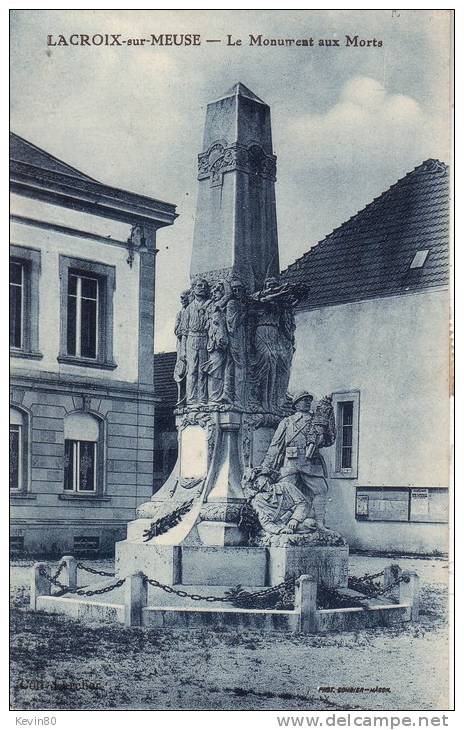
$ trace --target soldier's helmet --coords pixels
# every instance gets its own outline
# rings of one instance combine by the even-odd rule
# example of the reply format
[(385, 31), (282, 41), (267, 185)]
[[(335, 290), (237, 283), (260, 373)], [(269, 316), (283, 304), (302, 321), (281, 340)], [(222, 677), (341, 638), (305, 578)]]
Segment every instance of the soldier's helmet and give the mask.
[(292, 405), (295, 406), (298, 402), (304, 398), (310, 398), (312, 402), (314, 398), (312, 394), (307, 391), (303, 390), (298, 392), (292, 396)]

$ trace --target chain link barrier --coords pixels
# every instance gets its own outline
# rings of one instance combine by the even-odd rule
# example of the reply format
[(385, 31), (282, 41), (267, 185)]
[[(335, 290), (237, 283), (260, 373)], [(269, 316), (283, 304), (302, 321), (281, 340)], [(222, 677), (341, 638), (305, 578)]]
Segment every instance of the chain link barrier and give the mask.
[(355, 578), (360, 582), (367, 582), (367, 581), (371, 582), (377, 578), (378, 578), (384, 575), (384, 570), (382, 570), (377, 573), (373, 574), (364, 574), (364, 576), (360, 577), (350, 576), (350, 578)]
[(83, 564), (84, 563), (78, 562), (77, 564), (77, 568), (94, 575), (99, 575), (105, 577), (115, 577), (115, 573), (111, 572), (101, 571), (103, 570), (97, 570)]
[(80, 596), (85, 596), (90, 597), (96, 595), (100, 595), (111, 592), (116, 589), (121, 587), (125, 582), (125, 578), (120, 579), (113, 584), (112, 585), (93, 590), (86, 590), (81, 588), (70, 591), (69, 590), (66, 592), (71, 592)]
[[(289, 605), (292, 601), (297, 579), (293, 576), (272, 587), (254, 592), (245, 590), (239, 585), (229, 590), (222, 596), (202, 595), (175, 588), (145, 575), (142, 577), (146, 583), (167, 593), (194, 601), (204, 601), (210, 603), (228, 603), (241, 607), (275, 608), (278, 603)], [(343, 602), (339, 605), (353, 605), (353, 600), (359, 605), (363, 601), (374, 599), (386, 594), (402, 582), (409, 583), (410, 577), (402, 574), (386, 586), (374, 583), (375, 579), (383, 575), (384, 571), (378, 573), (361, 576), (363, 577), (350, 576), (348, 580), (350, 588), (364, 594), (364, 596), (354, 599), (340, 593), (335, 589), (327, 589), (321, 586), (329, 594), (326, 598)], [(108, 593), (122, 586), (125, 582), (126, 578), (119, 579), (113, 584), (92, 590), (86, 586), (77, 587), (72, 589), (58, 580), (58, 578), (66, 564), (63, 560), (54, 575), (49, 574), (44, 568), (39, 569), (40, 574), (61, 591), (55, 595), (60, 597), (66, 594), (71, 594), (89, 597)], [(77, 562), (77, 567), (91, 574), (107, 577), (115, 577), (114, 573), (96, 570)]]
[[(203, 595), (189, 592), (162, 583), (144, 575), (144, 580), (155, 588), (159, 588), (168, 594), (174, 594), (181, 598), (187, 598), (193, 601), (204, 601), (210, 603), (223, 603), (230, 602), (240, 606), (248, 605), (294, 588), (296, 579), (292, 577), (275, 586), (260, 591), (250, 592), (246, 591), (239, 585), (227, 592), (222, 596)], [(59, 581), (58, 577), (66, 563), (62, 562), (54, 575), (50, 575), (43, 567), (39, 573), (60, 590), (55, 596), (60, 597), (66, 594), (71, 594), (88, 597), (107, 593), (121, 587), (125, 582), (125, 578), (120, 579), (111, 585), (93, 590), (84, 585), (73, 589)], [(92, 574), (115, 578), (115, 574), (89, 568), (78, 562), (76, 566)]]
[(295, 601), (296, 576), (291, 576), (280, 583), (267, 589), (251, 592), (244, 590), (239, 585), (227, 592), (230, 601), (236, 606), (246, 608), (258, 608), (265, 609), (269, 608), (288, 609), (293, 609)]
[(54, 575), (52, 576), (53, 580), (57, 580), (62, 571), (66, 564), (65, 560), (64, 562), (63, 560), (58, 566), (56, 571)]
[(380, 582), (375, 582), (377, 578), (383, 576), (384, 570), (373, 574), (366, 574), (362, 577), (354, 576), (348, 576), (348, 588), (360, 592), (367, 596), (370, 596), (378, 591), (381, 587)]
[(68, 586), (60, 582), (56, 577), (51, 575), (43, 568), (39, 571), (41, 576), (45, 577), (51, 584), (58, 588), (60, 592), (56, 594), (57, 598), (67, 594), (71, 594), (89, 597), (96, 595), (101, 595), (112, 591), (122, 586), (125, 582), (125, 578), (117, 580), (114, 584), (93, 590), (85, 586), (77, 587), (72, 589)]
[(375, 593), (370, 594), (365, 598), (377, 598), (389, 592), (396, 586), (403, 582), (407, 583), (411, 582), (409, 576), (405, 575), (401, 575), (389, 584), (385, 586), (379, 588)]
[(406, 575), (400, 575), (390, 583), (386, 585), (382, 585), (378, 582), (374, 583), (375, 579), (383, 575), (384, 571), (378, 573), (364, 576), (359, 578), (355, 576), (350, 576), (348, 580), (348, 588), (357, 592), (360, 595), (354, 596), (344, 594), (335, 588), (329, 588), (323, 585), (318, 586), (318, 592), (317, 596), (318, 608), (368, 607), (367, 602), (385, 595), (402, 582), (408, 583), (411, 579)]
[(194, 601), (205, 601), (211, 603), (215, 602), (222, 603), (229, 602), (244, 606), (263, 599), (272, 595), (280, 593), (284, 590), (287, 590), (295, 585), (295, 577), (290, 578), (277, 585), (267, 589), (259, 591), (251, 592), (246, 591), (239, 585), (224, 594), (224, 596), (218, 596), (204, 595), (192, 593), (163, 584), (159, 581), (144, 576), (145, 581), (154, 587), (158, 588), (169, 594), (174, 594), (182, 598), (187, 598)]
[(225, 602), (229, 601), (229, 596), (206, 596), (198, 594), (190, 593), (180, 589), (176, 589), (172, 586), (163, 584), (155, 579), (148, 578), (147, 576), (144, 576), (145, 581), (154, 587), (159, 588), (169, 594), (174, 594), (182, 598), (188, 598), (194, 601), (221, 602)]
[(402, 582), (409, 582), (410, 578), (399, 573), (397, 576), (392, 582), (385, 586), (380, 584), (380, 582), (375, 582), (376, 579), (384, 575), (384, 570), (374, 574), (366, 574), (362, 577), (352, 576), (348, 577), (348, 586), (349, 588), (365, 595), (366, 599), (374, 599), (387, 593)]

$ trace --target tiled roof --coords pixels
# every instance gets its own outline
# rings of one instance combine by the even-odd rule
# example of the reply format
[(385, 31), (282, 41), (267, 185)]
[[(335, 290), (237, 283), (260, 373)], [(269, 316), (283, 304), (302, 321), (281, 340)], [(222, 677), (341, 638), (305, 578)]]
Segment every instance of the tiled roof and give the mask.
[[(446, 285), (448, 281), (449, 205), (449, 170), (445, 164), (437, 160), (427, 160), (413, 170), (289, 266), (281, 275), (286, 281), (305, 283), (308, 287), (308, 294), (300, 303), (300, 307), (307, 309), (376, 297), (394, 295)], [(424, 264), (415, 268), (409, 268), (417, 251), (428, 251)]]
[(163, 403), (167, 406), (175, 406), (177, 399), (177, 386), (174, 380), (173, 376), (176, 359), (176, 352), (163, 352), (154, 355), (154, 380), (155, 396), (162, 399)]

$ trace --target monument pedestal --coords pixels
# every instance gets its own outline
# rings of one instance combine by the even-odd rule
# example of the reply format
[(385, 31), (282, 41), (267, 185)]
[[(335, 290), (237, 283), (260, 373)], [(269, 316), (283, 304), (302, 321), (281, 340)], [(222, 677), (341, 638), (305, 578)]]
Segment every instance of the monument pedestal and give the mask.
[(238, 585), (260, 587), (277, 585), (290, 577), (308, 574), (317, 576), (317, 582), (329, 587), (346, 587), (348, 579), (348, 546), (331, 547), (325, 546), (290, 546), (280, 547), (187, 545), (183, 546), (161, 545), (126, 540), (116, 544), (116, 572), (119, 579), (141, 571), (146, 575), (168, 585), (203, 585), (234, 586)]
[[(171, 475), (150, 502), (142, 504), (137, 510), (138, 520), (128, 525), (128, 540), (142, 539), (143, 533), (155, 521), (194, 501), (194, 506), (190, 507), (180, 526), (169, 529), (169, 543), (182, 545), (187, 538), (189, 543), (223, 546), (247, 545), (248, 537), (240, 527), (241, 510), (247, 502), (241, 485), (242, 474), (246, 467), (258, 465), (267, 449), (274, 430), (270, 424), (276, 424), (279, 418), (261, 413), (246, 413), (230, 407), (210, 405), (188, 408), (177, 415), (177, 423), (179, 443), (179, 457)], [(165, 543), (160, 533), (154, 540), (158, 543)]]
[(312, 575), (317, 578), (317, 583), (330, 587), (348, 587), (348, 569), (349, 549), (348, 545), (340, 546), (310, 545), (294, 546), (288, 545), (286, 546), (269, 548), (269, 585), (275, 585), (280, 583), (291, 576)]

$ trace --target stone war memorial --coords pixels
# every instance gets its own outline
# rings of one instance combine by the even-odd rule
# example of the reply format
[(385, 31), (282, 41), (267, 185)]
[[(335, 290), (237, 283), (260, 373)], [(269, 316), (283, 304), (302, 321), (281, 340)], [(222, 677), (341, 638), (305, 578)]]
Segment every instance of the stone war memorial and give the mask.
[[(127, 525), (127, 538), (116, 545), (116, 575), (107, 575), (97, 591), (79, 590), (76, 584), (76, 561), (70, 556), (63, 558), (60, 582), (49, 575), (44, 564), (36, 564), (32, 581), (32, 607), (86, 618), (121, 621), (129, 625), (256, 628), (312, 632), (381, 625), (416, 619), (418, 608), (418, 576), (388, 565), (382, 573), (383, 583), (348, 585), (348, 544), (342, 535), (325, 526), (330, 488), (323, 452), (336, 441), (335, 417), (330, 392), (316, 402), (311, 392), (312, 372), (307, 373), (307, 390), (288, 394), (295, 343), (294, 309), (306, 289), (300, 284), (281, 283), (275, 198), (276, 162), (272, 142), (270, 107), (240, 82), (220, 98), (207, 106), (202, 150), (198, 158), (198, 197), (189, 280), (180, 295), (180, 307), (173, 326), (177, 340), (177, 358), (174, 375), (178, 391), (176, 418), (179, 450), (177, 463), (163, 487), (137, 509), (137, 518)], [(51, 595), (52, 582), (62, 590), (59, 596)]]

